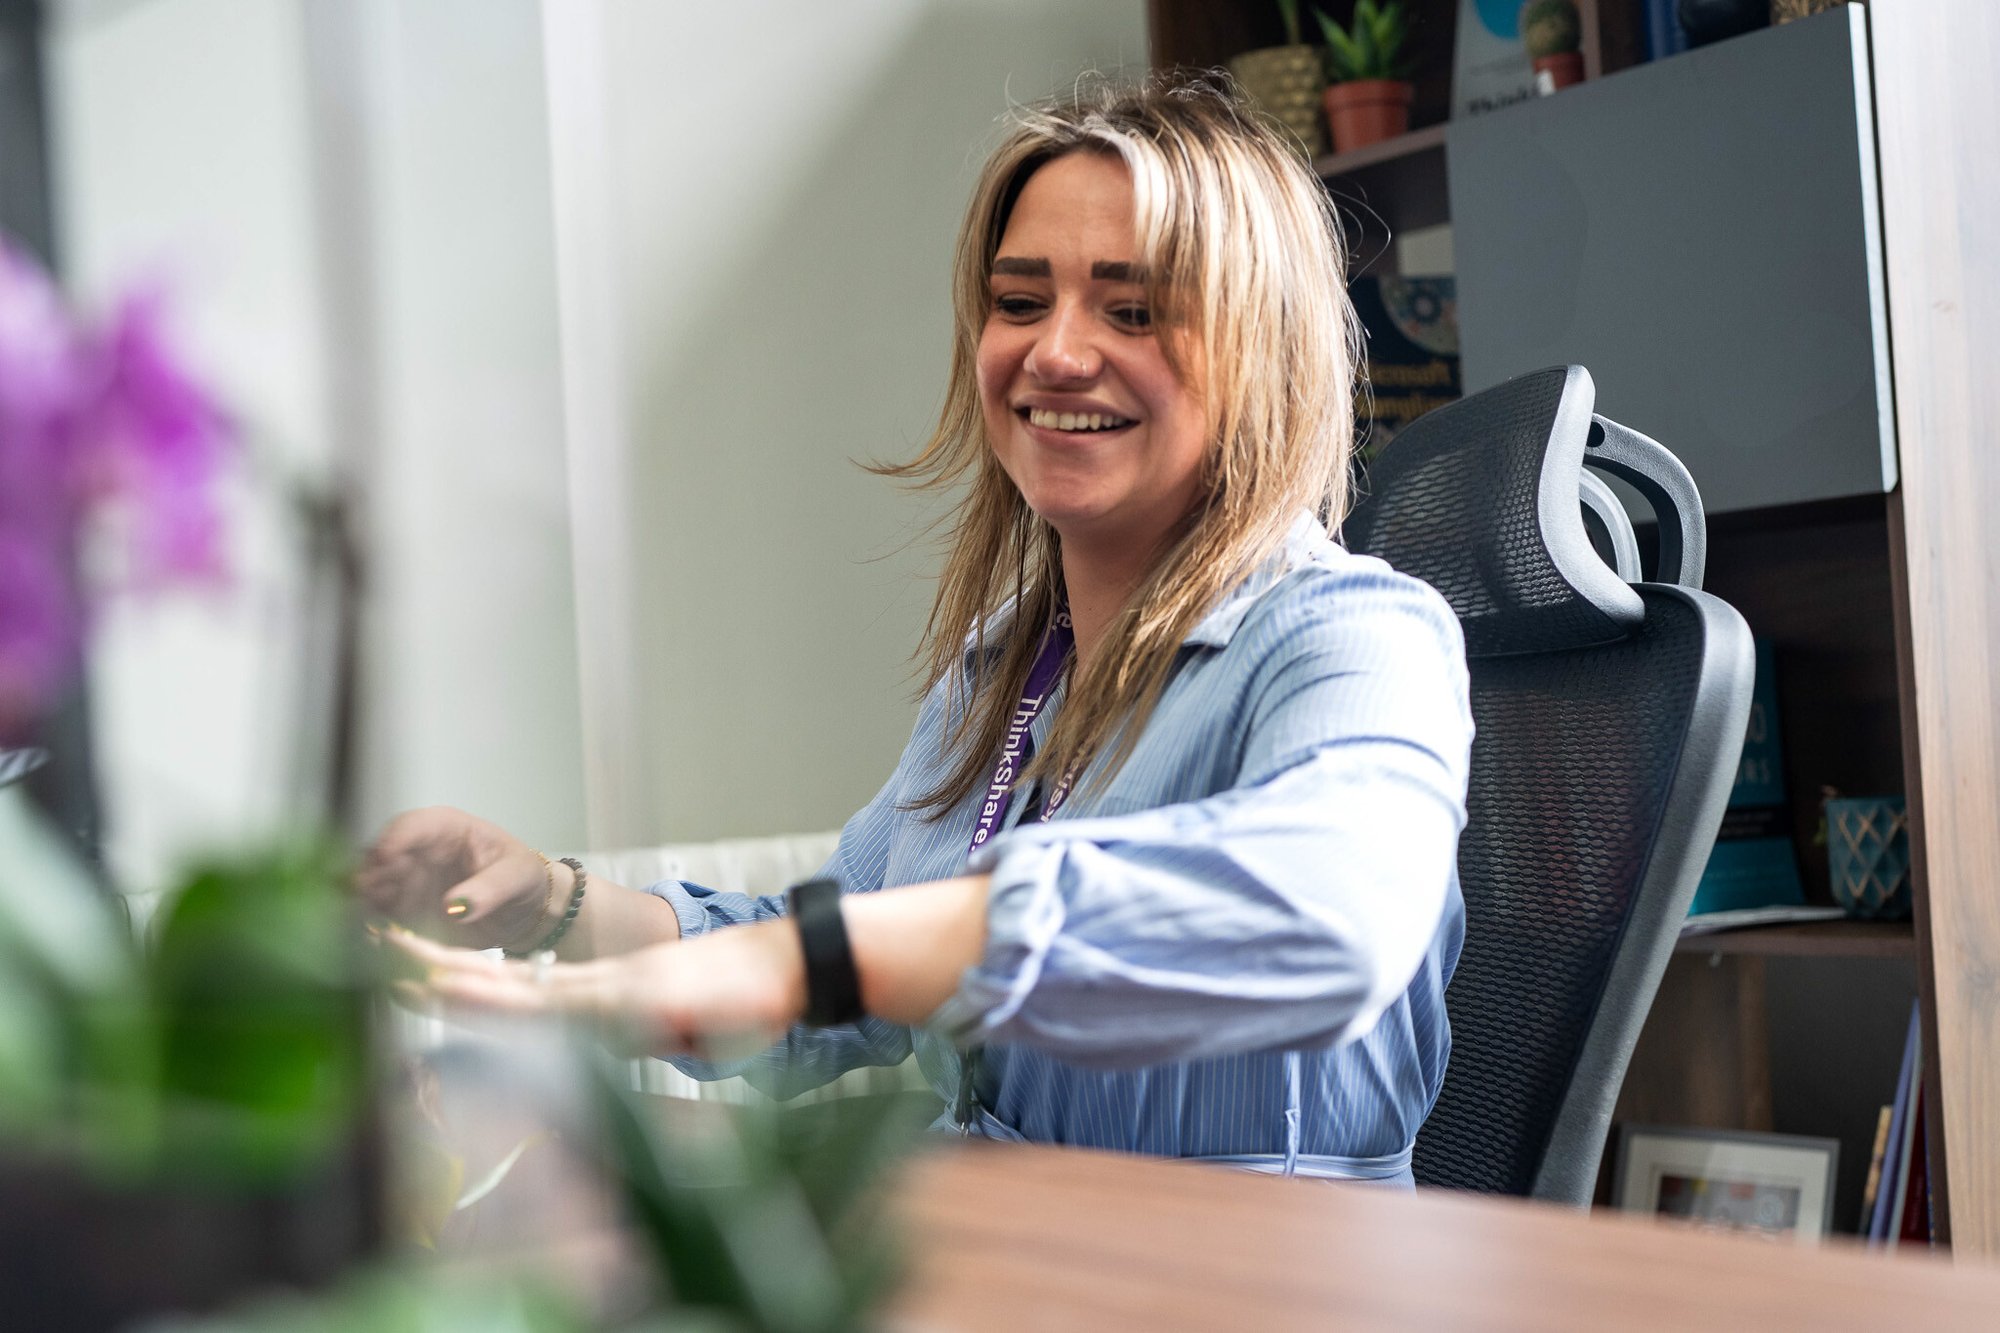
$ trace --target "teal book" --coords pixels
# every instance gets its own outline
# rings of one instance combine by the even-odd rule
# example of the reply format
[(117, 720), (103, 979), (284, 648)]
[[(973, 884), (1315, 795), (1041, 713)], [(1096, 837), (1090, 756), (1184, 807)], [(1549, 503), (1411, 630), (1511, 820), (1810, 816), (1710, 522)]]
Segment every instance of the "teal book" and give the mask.
[(1804, 904), (1804, 894), (1786, 806), (1772, 644), (1760, 638), (1756, 645), (1756, 669), (1751, 710), (1742, 756), (1719, 835), (1695, 893), (1691, 914)]

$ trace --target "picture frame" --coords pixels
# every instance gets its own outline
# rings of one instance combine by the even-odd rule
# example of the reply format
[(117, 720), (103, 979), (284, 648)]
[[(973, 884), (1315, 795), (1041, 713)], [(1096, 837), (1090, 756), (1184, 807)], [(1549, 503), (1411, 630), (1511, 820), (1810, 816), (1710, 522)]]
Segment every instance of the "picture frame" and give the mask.
[(1798, 1244), (1814, 1244), (1829, 1232), (1839, 1154), (1837, 1139), (1765, 1133), (1651, 1126), (1627, 1126), (1620, 1135), (1614, 1178), (1613, 1205), (1623, 1211), (1684, 1218), (1700, 1225), (1794, 1239)]

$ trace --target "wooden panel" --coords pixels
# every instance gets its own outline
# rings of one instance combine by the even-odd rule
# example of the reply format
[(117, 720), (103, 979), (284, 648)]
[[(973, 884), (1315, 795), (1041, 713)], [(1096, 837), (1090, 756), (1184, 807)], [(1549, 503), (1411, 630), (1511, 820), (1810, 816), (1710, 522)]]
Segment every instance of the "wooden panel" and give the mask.
[(1276, 5), (1268, 0), (1149, 0), (1150, 62), (1156, 68), (1190, 67), (1201, 68), (1223, 65), (1235, 53), (1283, 42), (1282, 27)]
[(2000, 507), (2000, 378), (1991, 371), (1993, 349), (2000, 346), (2000, 275), (1993, 240), (2000, 211), (2000, 7), (1989, 0), (1875, 0), (1870, 10), (1897, 423), (1902, 462), (1901, 549), (1907, 644), (1905, 701), (1920, 953), (1930, 1104), (1942, 1110), (1931, 1142), (1933, 1170), (1943, 1160), (1947, 1188), (1938, 1212), (1959, 1255), (2000, 1258), (2000, 813), (2000, 548), (1992, 529)]
[(1645, 43), (1640, 7), (1629, 0), (1586, 0), (1578, 6), (1582, 23), (1583, 49), (1587, 78), (1597, 78), (1644, 62)]
[(1636, 1046), (1612, 1117), (1617, 1125), (1646, 1124), (1727, 1129), (1770, 1130), (1772, 1109), (1763, 959), (1739, 956), (1721, 958), (1678, 955), (1671, 960)]

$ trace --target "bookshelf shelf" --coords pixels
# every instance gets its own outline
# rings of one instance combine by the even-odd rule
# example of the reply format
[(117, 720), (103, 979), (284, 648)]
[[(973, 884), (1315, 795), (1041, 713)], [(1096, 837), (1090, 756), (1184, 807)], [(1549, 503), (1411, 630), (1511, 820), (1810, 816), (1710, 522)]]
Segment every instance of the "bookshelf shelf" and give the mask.
[(1324, 155), (1312, 164), (1340, 207), (1366, 236), (1386, 230), (1390, 235), (1449, 222), (1445, 161), (1446, 124), (1439, 123), (1345, 153)]
[(1681, 939), (1675, 949), (1681, 954), (1774, 957), (1860, 958), (1915, 959), (1915, 938), (1912, 923), (1845, 920), (1778, 925), (1712, 933)]
[[(1441, 154), (1444, 145), (1447, 125), (1440, 123), (1412, 130), (1396, 137), (1342, 153), (1326, 154), (1314, 160), (1314, 170), (1324, 180), (1334, 180), (1366, 169), (1428, 154)], [(1441, 169), (1441, 156), (1437, 165)]]

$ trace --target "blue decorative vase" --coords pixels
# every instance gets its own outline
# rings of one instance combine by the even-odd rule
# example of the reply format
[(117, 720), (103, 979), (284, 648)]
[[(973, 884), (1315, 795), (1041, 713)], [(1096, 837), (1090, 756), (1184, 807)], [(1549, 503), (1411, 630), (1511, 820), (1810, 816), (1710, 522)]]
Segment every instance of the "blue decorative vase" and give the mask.
[(1836, 903), (1851, 916), (1870, 919), (1902, 919), (1911, 916), (1910, 859), (1905, 798), (1901, 797), (1835, 798), (1825, 801), (1831, 892)]

